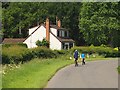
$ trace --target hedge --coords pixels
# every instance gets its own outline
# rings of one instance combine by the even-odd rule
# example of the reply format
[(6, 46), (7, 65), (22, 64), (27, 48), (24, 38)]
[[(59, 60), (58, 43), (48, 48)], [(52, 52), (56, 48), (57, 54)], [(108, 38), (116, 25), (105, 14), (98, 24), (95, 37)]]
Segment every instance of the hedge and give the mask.
[(18, 43), (16, 44), (2, 44), (2, 45), (3, 48), (7, 48), (13, 46), (17, 46), (15, 45), (19, 46), (22, 46), (27, 48), (27, 45), (23, 43)]
[[(14, 45), (12, 46), (4, 48), (6, 47), (4, 47), (2, 51), (2, 63), (4, 64), (8, 63), (6, 64), (13, 63), (17, 63), (22, 62), (23, 64), (23, 61), (27, 61), (31, 59), (32, 59), (31, 54), (31, 52), (26, 48), (22, 46)], [(29, 58), (28, 59), (28, 57), (29, 57)]]
[(76, 49), (81, 53), (83, 52), (89, 54), (96, 53), (105, 57), (120, 57), (120, 52), (117, 51), (110, 47), (98, 46), (80, 47), (75, 47), (69, 50), (54, 50), (54, 51), (49, 49), (49, 48), (44, 47), (40, 47), (31, 49), (29, 49), (23, 46), (17, 45), (12, 45), (14, 46), (5, 47), (3, 48), (2, 53), (2, 63), (4, 64), (8, 64), (13, 63), (17, 64), (21, 62), (23, 63), (32, 59), (33, 58), (55, 58), (61, 55), (69, 54), (73, 55), (72, 54)]
[(81, 53), (91, 54), (96, 53), (105, 57), (120, 57), (120, 52), (117, 52), (119, 51), (112, 49), (114, 48), (103, 46), (84, 46), (80, 47), (74, 47), (69, 51), (73, 53), (76, 49)]
[(39, 58), (56, 58), (57, 56), (57, 54), (53, 51), (48, 48), (44, 47), (39, 47), (37, 48), (31, 49), (32, 53), (32, 54), (36, 59), (36, 57)]
[(2, 63), (5, 64), (15, 63), (16, 64), (21, 63), (19, 62), (23, 63), (32, 59), (33, 58), (55, 58), (61, 55), (65, 54), (65, 51), (61, 51), (55, 50), (55, 51), (48, 49), (50, 48), (43, 47), (39, 47), (31, 49), (26, 48), (22, 46), (16, 45), (12, 46), (6, 47), (3, 48), (2, 57)]

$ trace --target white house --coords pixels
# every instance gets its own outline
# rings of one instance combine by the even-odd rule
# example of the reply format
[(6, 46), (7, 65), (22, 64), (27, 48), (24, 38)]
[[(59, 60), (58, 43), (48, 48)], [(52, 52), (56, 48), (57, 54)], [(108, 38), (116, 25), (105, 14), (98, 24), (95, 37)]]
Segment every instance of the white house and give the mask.
[(28, 47), (28, 48), (32, 48), (37, 47), (36, 42), (38, 40), (42, 41), (44, 37), (45, 38), (46, 38), (47, 41), (49, 41), (49, 45), (50, 49), (51, 49), (55, 50), (54, 49), (58, 50), (65, 49), (69, 49), (74, 46), (74, 39), (73, 41), (70, 37), (69, 39), (69, 31), (66, 29), (61, 27), (61, 23), (59, 19), (57, 22), (57, 25), (50, 25), (49, 19), (47, 17), (46, 22), (46, 23), (29, 29), (29, 36), (25, 39), (23, 43), (26, 43)]

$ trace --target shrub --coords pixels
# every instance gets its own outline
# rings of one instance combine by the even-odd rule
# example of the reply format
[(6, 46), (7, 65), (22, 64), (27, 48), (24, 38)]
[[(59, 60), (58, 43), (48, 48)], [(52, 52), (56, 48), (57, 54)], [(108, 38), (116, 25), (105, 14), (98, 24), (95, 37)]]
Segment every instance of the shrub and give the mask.
[(13, 46), (11, 46), (7, 48), (3, 48), (2, 53), (2, 63), (4, 64), (8, 63), (6, 64), (13, 63), (17, 63), (26, 61), (32, 58), (31, 55), (32, 53), (26, 48), (21, 46), (15, 45)]
[(54, 52), (58, 55), (63, 55), (68, 53), (68, 51), (66, 50), (54, 50)]
[(23, 43), (18, 43), (16, 44), (2, 44), (2, 45), (3, 48), (7, 48), (13, 46), (17, 46), (15, 45), (19, 46), (22, 46), (27, 48), (27, 45)]
[(109, 52), (106, 53), (105, 57), (120, 57), (120, 52), (113, 50), (115, 51)]
[(90, 54), (95, 53), (101, 55), (105, 57), (120, 57), (120, 52), (117, 51), (110, 47), (105, 46), (101, 45), (103, 46), (95, 46), (91, 45), (91, 46), (86, 47), (88, 46), (84, 47), (86, 46), (82, 47), (84, 46), (80, 47), (74, 47), (69, 51), (73, 53), (76, 49), (81, 53), (84, 52), (82, 53), (86, 53)]
[(41, 41), (37, 40), (36, 43), (37, 46), (44, 46), (49, 47), (49, 43), (50, 42), (46, 41), (46, 39), (44, 39)]
[(57, 54), (53, 51), (45, 47), (38, 47), (30, 50), (32, 50), (33, 57), (34, 55), (35, 59), (36, 57), (39, 58), (56, 58), (57, 56)]
[(3, 48), (2, 57), (2, 63), (4, 64), (8, 64), (13, 63), (17, 64), (21, 62), (23, 63), (32, 59), (33, 58), (55, 58), (59, 56), (60, 55), (62, 55), (66, 53), (66, 51), (64, 50), (59, 51), (59, 50), (54, 51), (49, 49), (50, 48), (44, 47), (39, 47), (31, 49), (28, 49), (22, 46), (18, 45), (12, 45), (14, 46), (5, 47)]

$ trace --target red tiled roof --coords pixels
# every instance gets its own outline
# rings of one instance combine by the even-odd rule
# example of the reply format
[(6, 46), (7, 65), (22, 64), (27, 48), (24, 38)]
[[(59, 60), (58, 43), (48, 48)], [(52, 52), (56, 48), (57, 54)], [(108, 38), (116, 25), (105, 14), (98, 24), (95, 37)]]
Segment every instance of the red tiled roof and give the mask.
[(13, 44), (20, 43), (24, 43), (22, 42), (26, 39), (24, 38), (5, 38), (2, 43), (5, 44)]

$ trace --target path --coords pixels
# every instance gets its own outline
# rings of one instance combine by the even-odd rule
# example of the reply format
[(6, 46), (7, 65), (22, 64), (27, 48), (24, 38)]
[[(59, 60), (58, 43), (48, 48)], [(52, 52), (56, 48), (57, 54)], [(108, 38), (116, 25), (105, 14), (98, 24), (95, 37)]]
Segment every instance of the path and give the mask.
[(118, 88), (118, 76), (117, 69), (116, 69), (118, 65), (118, 60), (100, 60), (102, 61), (97, 61), (87, 62), (86, 65), (79, 65), (78, 67), (74, 67), (74, 65), (73, 64), (64, 68), (57, 72), (53, 78), (49, 81), (47, 87), (45, 88)]

